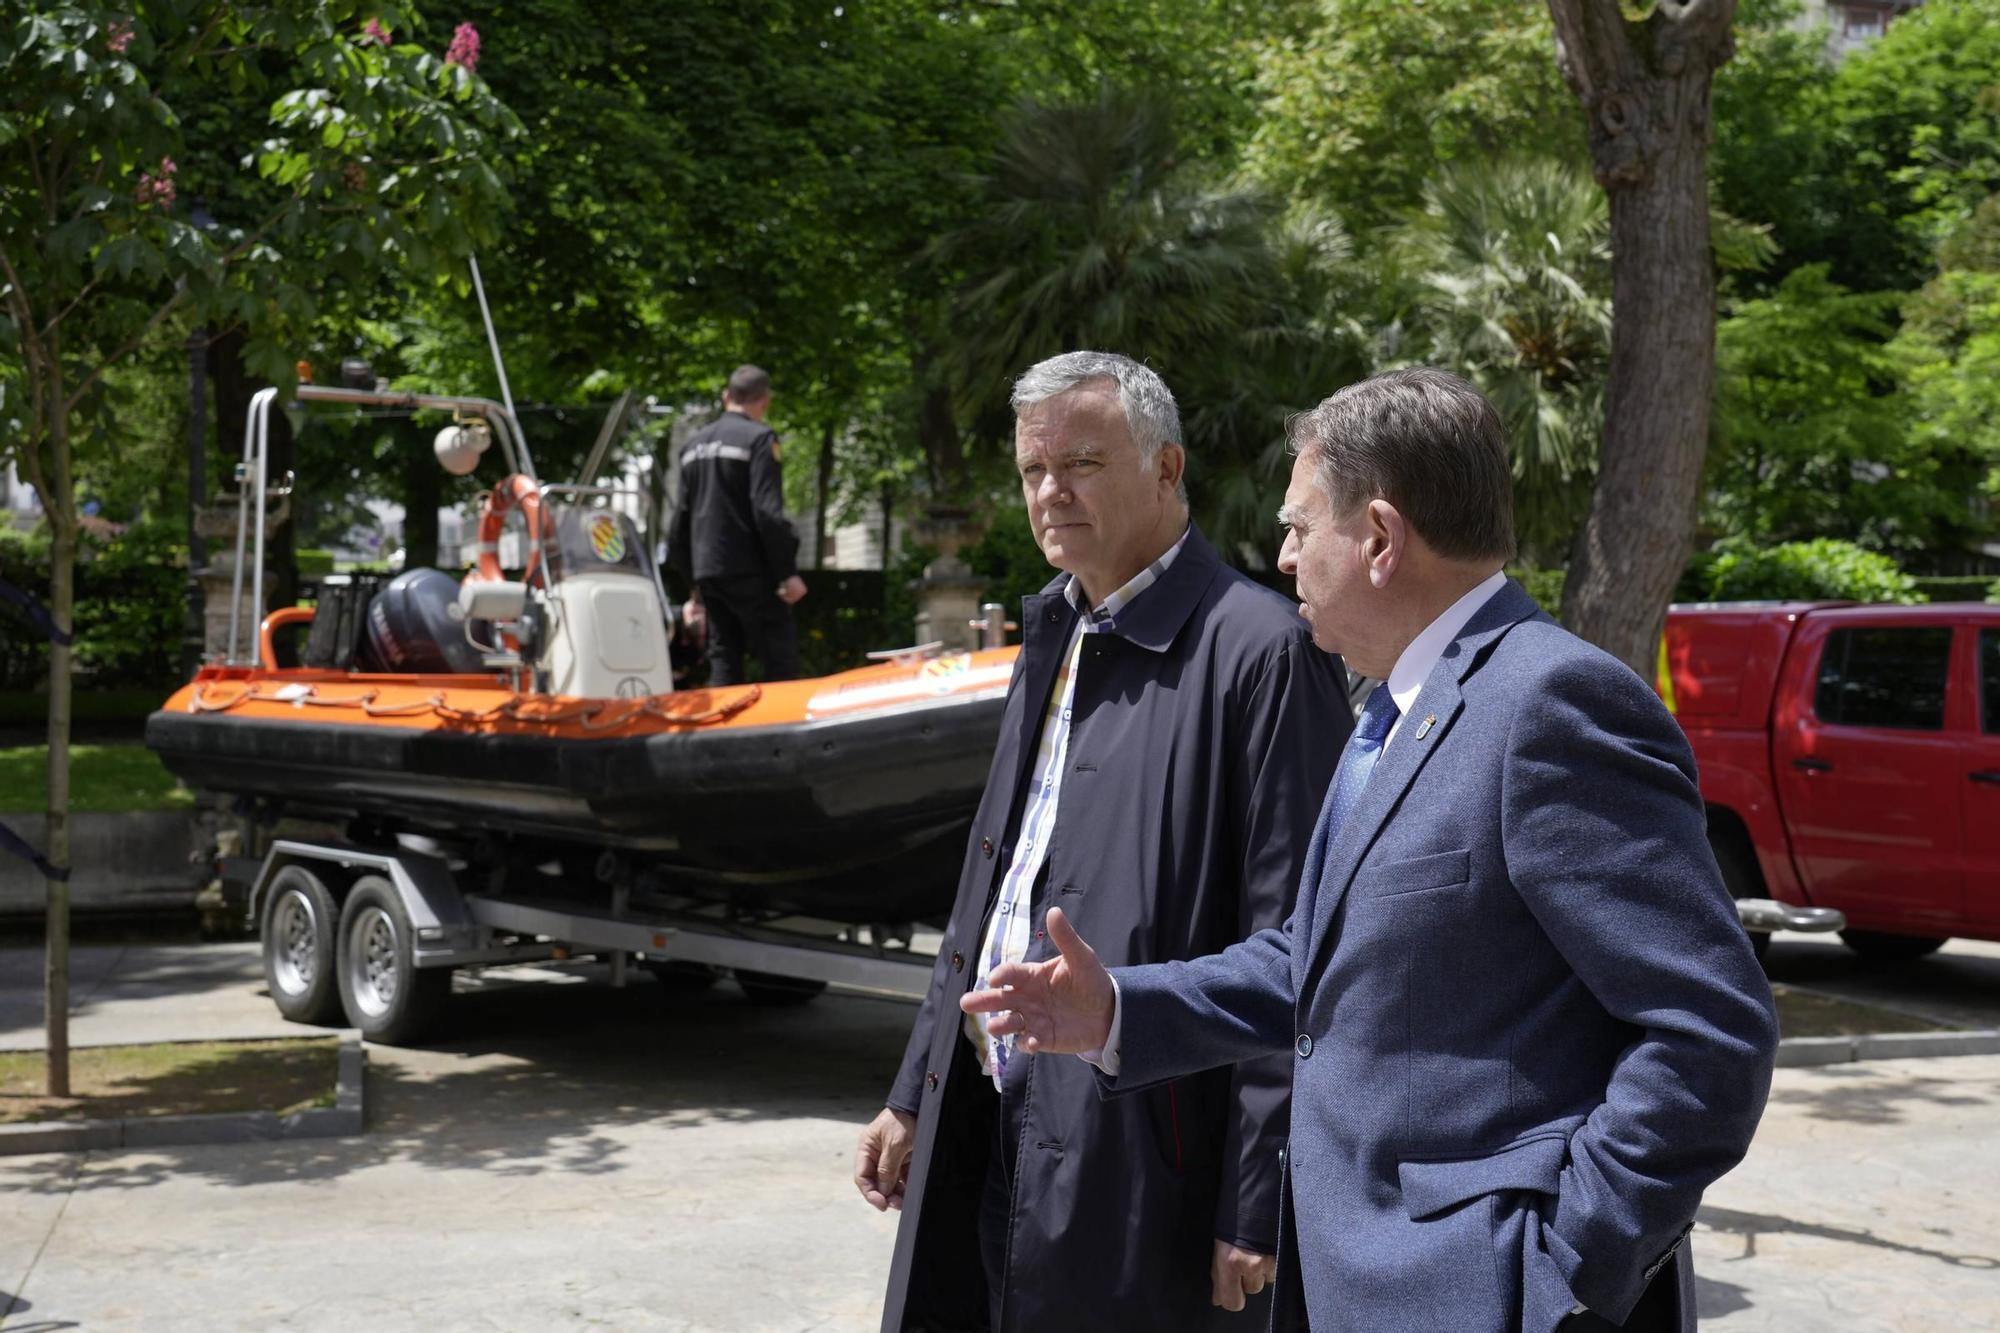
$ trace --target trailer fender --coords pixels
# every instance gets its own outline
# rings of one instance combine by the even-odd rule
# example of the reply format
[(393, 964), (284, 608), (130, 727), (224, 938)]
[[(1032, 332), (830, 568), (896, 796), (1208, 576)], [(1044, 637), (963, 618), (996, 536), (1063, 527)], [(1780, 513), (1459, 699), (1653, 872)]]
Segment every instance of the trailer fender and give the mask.
[(334, 844), (280, 840), (274, 843), (251, 887), (248, 899), (248, 921), (252, 931), (257, 928), (265, 893), (276, 874), (287, 865), (306, 864), (324, 872), (329, 867), (337, 868), (342, 889), (357, 873), (374, 872), (384, 877), (395, 889), (406, 910), (416, 937), (414, 944), (417, 966), (445, 965), (464, 952), (477, 947), (484, 931), (471, 917), (445, 858), (401, 847), (392, 852)]

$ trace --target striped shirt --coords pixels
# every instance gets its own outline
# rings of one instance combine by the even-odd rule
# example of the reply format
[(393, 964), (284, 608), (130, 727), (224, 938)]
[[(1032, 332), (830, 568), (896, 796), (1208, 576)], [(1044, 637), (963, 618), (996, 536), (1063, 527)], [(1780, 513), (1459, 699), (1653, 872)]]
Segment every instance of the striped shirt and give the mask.
[[(1093, 608), (1084, 607), (1078, 583), (1072, 575), (1063, 592), (1080, 614), (1052, 688), (1049, 706), (1043, 721), (1026, 808), (1022, 812), (1017, 843), (984, 935), (974, 989), (984, 988), (991, 972), (1003, 963), (1023, 960), (1034, 933), (1032, 892), (1045, 863), (1048, 841), (1054, 832), (1069, 737), (1077, 667), (1085, 634), (1112, 630), (1117, 614), (1157, 581), (1171, 565), (1186, 541), (1186, 531), (1157, 559)], [(982, 1070), (1000, 1087), (1015, 1042), (1012, 1036), (993, 1037), (986, 1028), (991, 1015), (966, 1015), (965, 1032), (980, 1057)]]

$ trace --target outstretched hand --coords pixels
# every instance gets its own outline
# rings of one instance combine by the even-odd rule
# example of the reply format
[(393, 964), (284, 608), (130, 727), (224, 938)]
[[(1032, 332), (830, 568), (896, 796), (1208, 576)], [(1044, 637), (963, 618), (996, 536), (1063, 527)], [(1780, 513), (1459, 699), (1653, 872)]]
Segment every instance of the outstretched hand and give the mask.
[(1060, 954), (1042, 963), (1003, 963), (988, 976), (986, 989), (968, 992), (959, 1003), (964, 1012), (995, 1014), (988, 1027), (994, 1035), (1014, 1035), (1018, 1048), (1033, 1053), (1074, 1053), (1100, 1050), (1109, 1038), (1116, 996), (1109, 974), (1091, 947), (1073, 930), (1060, 908), (1050, 908), (1046, 918), (1047, 935)]

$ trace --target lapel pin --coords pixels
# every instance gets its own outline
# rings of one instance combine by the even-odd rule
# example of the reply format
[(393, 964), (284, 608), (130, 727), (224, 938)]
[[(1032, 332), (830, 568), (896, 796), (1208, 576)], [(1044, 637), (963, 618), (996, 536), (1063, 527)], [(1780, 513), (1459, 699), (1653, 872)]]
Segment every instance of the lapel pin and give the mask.
[(1415, 734), (1416, 741), (1423, 741), (1437, 720), (1435, 713), (1425, 717), (1419, 726)]

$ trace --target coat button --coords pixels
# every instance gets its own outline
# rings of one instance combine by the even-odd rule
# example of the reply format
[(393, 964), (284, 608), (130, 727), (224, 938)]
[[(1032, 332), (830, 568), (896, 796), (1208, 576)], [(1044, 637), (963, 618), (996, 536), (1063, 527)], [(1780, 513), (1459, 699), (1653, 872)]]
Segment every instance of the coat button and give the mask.
[(1295, 1048), (1299, 1059), (1305, 1059), (1310, 1057), (1313, 1050), (1313, 1042), (1310, 1034), (1301, 1034), (1296, 1038)]
[(932, 1091), (936, 1091), (938, 1084), (938, 1076), (936, 1072), (932, 1071), (927, 1073), (925, 1078), (927, 1090)]
[(951, 956), (950, 960), (952, 969), (955, 973), (963, 971), (964, 957), (962, 953), (955, 951)]
[(980, 845), (982, 853), (985, 857), (990, 859), (994, 852), (994, 845), (989, 836), (981, 839)]

